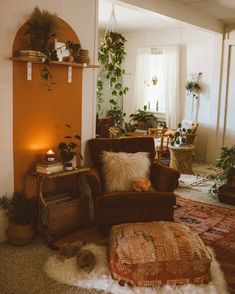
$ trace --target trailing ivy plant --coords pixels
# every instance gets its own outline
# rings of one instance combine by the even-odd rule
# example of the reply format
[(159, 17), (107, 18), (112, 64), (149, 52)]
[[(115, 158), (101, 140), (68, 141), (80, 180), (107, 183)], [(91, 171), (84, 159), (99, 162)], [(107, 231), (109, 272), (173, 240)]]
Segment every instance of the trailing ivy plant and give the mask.
[[(124, 124), (124, 114), (120, 106), (120, 99), (129, 91), (128, 87), (124, 86), (122, 81), (122, 77), (125, 73), (125, 71), (121, 66), (124, 60), (126, 53), (124, 46), (126, 40), (121, 34), (116, 32), (108, 31), (105, 35), (100, 44), (99, 49), (98, 60), (101, 65), (103, 65), (106, 72), (106, 79), (109, 81), (109, 85), (111, 93), (110, 101), (111, 107), (109, 114), (111, 115), (115, 126), (122, 129)], [(97, 92), (98, 98), (98, 103), (102, 103), (102, 99), (101, 101), (103, 87), (103, 83), (100, 79), (98, 82)]]

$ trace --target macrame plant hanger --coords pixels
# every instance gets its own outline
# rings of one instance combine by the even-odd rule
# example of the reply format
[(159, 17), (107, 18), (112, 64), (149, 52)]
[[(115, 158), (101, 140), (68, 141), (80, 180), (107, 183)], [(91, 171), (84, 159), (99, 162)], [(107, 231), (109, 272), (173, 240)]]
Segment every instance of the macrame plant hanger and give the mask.
[[(106, 27), (104, 38), (106, 38), (106, 36), (108, 36), (110, 32), (117, 32), (117, 23), (116, 18), (114, 4), (115, 6), (115, 0), (114, 0), (112, 4), (112, 9), (110, 17)], [(109, 50), (108, 55), (109, 53), (109, 63), (111, 63), (111, 54), (112, 54)]]

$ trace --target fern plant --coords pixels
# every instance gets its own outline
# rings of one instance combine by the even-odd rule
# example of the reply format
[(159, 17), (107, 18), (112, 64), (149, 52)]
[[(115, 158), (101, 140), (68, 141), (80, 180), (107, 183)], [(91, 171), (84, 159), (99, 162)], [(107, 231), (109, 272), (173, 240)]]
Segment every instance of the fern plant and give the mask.
[(56, 37), (57, 33), (58, 33), (59, 27), (56, 14), (52, 14), (46, 10), (41, 10), (37, 7), (35, 7), (29, 18), (27, 22), (27, 29), (26, 34), (28, 34), (30, 39), (30, 45), (31, 49), (35, 50), (44, 51), (48, 50), (51, 45), (49, 44), (52, 39)]

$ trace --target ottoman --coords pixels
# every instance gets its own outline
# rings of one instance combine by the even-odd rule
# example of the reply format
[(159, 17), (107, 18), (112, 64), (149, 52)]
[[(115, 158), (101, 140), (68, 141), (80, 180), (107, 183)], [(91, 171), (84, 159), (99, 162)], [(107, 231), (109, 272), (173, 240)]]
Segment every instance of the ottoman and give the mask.
[(184, 224), (162, 221), (153, 221), (155, 222), (137, 223), (132, 223), (117, 225), (113, 226), (110, 232), (109, 239), (109, 250), (108, 255), (109, 268), (113, 279), (118, 280), (120, 285), (126, 284), (133, 286), (150, 286), (167, 284), (178, 284), (193, 283), (197, 284), (210, 282), (210, 266), (212, 258), (209, 252), (198, 235), (194, 233)]

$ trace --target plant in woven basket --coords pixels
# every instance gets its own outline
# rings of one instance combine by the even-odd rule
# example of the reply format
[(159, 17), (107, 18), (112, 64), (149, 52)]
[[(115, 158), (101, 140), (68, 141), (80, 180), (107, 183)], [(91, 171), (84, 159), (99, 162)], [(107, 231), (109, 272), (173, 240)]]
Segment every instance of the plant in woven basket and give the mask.
[(223, 147), (220, 156), (217, 158), (215, 166), (220, 171), (216, 170), (216, 173), (211, 174), (210, 177), (214, 182), (213, 186), (211, 187), (210, 192), (215, 193), (217, 193), (220, 186), (226, 184), (234, 188), (235, 188), (235, 145), (233, 145), (229, 147)]
[[(77, 153), (75, 151), (78, 146), (79, 145), (72, 140), (75, 139), (78, 141), (82, 140), (81, 139), (81, 136), (77, 134), (75, 135), (71, 135), (71, 126), (68, 124), (64, 125), (67, 127), (69, 131), (69, 135), (64, 136), (64, 138), (66, 141), (61, 142), (58, 144), (58, 148), (60, 153), (61, 160), (64, 162), (67, 162), (72, 160), (73, 158)], [(83, 159), (82, 155), (79, 153), (78, 153), (81, 159)]]
[(169, 134), (170, 139), (171, 143), (171, 146), (176, 146), (180, 147), (182, 146), (189, 145), (188, 138), (189, 135), (192, 134), (192, 129), (187, 129), (183, 127), (183, 129), (181, 122), (180, 124), (179, 122), (177, 131), (173, 134)]
[(32, 220), (35, 213), (31, 200), (25, 197), (26, 196), (15, 191), (12, 198), (10, 198), (5, 195), (1, 196), (0, 199), (0, 209), (4, 211), (5, 215), (9, 218), (10, 221), (20, 225), (25, 225), (31, 223)]

